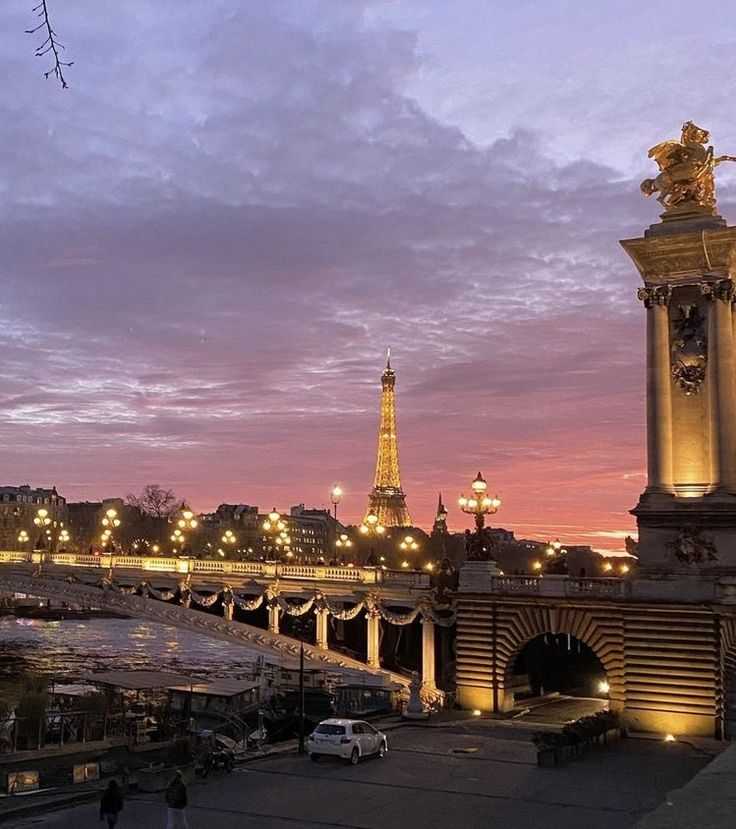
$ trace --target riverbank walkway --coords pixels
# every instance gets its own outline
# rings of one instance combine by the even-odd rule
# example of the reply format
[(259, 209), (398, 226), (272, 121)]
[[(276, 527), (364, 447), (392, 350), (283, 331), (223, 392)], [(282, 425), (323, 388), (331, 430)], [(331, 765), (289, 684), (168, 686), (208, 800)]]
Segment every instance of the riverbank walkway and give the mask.
[[(548, 829), (623, 829), (634, 826), (667, 799), (667, 793), (685, 786), (724, 746), (708, 739), (664, 745), (661, 740), (638, 737), (622, 740), (560, 768), (538, 768), (528, 726), (490, 719), (469, 719), (463, 715), (447, 721), (420, 725), (400, 725), (389, 732), (390, 751), (384, 759), (368, 759), (353, 767), (330, 759), (314, 763), (285, 746), (285, 751), (238, 767), (231, 776), (217, 775), (190, 787), (189, 826), (193, 829), (204, 829), (216, 821), (219, 829), (250, 827), (361, 827), (365, 829), (409, 829), (415, 826), (442, 829), (455, 826), (512, 826), (516, 829), (538, 829), (541, 814)], [(163, 794), (129, 794), (119, 828), (158, 829), (166, 824)], [(43, 815), (43, 826), (52, 829), (82, 829), (99, 825), (96, 800)], [(4, 824), (20, 828), (38, 825), (39, 815), (17, 816)]]

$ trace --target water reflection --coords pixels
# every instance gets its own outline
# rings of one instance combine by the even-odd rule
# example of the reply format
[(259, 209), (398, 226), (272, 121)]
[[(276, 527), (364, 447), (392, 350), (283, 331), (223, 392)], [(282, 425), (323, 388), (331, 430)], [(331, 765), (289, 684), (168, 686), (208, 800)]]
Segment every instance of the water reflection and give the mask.
[(30, 670), (44, 674), (54, 679), (67, 681), (95, 671), (135, 669), (140, 670), (169, 670), (201, 677), (236, 676), (250, 676), (257, 653), (245, 647), (164, 625), (125, 619), (65, 620), (51, 621), (6, 617), (0, 620), (0, 689), (12, 686), (17, 680), (19, 673)]

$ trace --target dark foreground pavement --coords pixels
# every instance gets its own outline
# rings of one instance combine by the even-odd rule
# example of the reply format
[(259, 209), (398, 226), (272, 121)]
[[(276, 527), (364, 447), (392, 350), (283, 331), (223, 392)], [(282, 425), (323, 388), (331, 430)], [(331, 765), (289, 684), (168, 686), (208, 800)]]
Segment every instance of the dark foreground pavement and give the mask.
[[(678, 788), (695, 775), (710, 759), (703, 747), (630, 738), (591, 753), (563, 768), (537, 768), (528, 730), (522, 726), (479, 720), (440, 727), (405, 727), (390, 733), (390, 752), (386, 758), (365, 760), (355, 768), (330, 759), (312, 763), (306, 756), (286, 755), (238, 767), (231, 776), (218, 776), (190, 788), (189, 826), (193, 829), (257, 827), (365, 827), (385, 829), (421, 827), (481, 827), (569, 829), (620, 829), (634, 825), (642, 816), (663, 802), (668, 791)], [(145, 829), (167, 825), (163, 795), (130, 795), (118, 825), (122, 829)], [(99, 826), (97, 804), (86, 804), (48, 814), (25, 818), (7, 826), (76, 829)]]

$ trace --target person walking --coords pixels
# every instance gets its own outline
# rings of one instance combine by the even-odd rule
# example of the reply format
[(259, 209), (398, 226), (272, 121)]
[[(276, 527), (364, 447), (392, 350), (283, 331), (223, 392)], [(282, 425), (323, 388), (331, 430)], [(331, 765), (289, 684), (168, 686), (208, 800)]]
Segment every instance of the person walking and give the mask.
[(109, 783), (101, 798), (100, 807), (100, 820), (106, 819), (109, 829), (113, 829), (117, 824), (119, 812), (123, 809), (123, 802), (122, 791), (116, 780), (112, 779)]
[(174, 778), (166, 789), (166, 801), (168, 806), (167, 821), (167, 829), (188, 829), (188, 824), (186, 816), (187, 796), (187, 791), (186, 786), (183, 780), (181, 771), (177, 770)]

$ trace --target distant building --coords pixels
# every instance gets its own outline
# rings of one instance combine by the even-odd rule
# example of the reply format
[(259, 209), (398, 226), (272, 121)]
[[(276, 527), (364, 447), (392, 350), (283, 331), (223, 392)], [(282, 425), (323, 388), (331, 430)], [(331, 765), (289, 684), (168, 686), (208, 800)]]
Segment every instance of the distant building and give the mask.
[[(44, 549), (47, 545), (45, 534), (33, 523), (39, 509), (46, 509), (51, 520), (50, 531), (57, 533), (67, 521), (67, 509), (66, 500), (58, 494), (54, 486), (50, 489), (40, 488), (32, 488), (29, 484), (18, 486), (0, 486), (0, 547), (5, 550), (35, 547), (39, 545), (39, 539)], [(18, 538), (23, 530), (28, 536), (28, 542), (19, 542)]]
[[(202, 529), (209, 529), (218, 544), (220, 536), (228, 530), (233, 532), (237, 540), (237, 550), (255, 556), (267, 556), (275, 553), (272, 536), (263, 529), (263, 524), (269, 520), (268, 513), (260, 513), (258, 507), (242, 504), (220, 504), (215, 512), (200, 516)], [(344, 529), (341, 524), (336, 524), (328, 510), (306, 508), (304, 503), (291, 507), (288, 515), (282, 515), (290, 542), (288, 546), (296, 559), (313, 560), (330, 555), (335, 536), (335, 526), (341, 533)]]
[(227, 504), (223, 503), (218, 506), (215, 512), (201, 515), (201, 519), (203, 526), (210, 528), (216, 532), (222, 532), (228, 529), (235, 531), (239, 530), (248, 535), (258, 534), (259, 526), (258, 506), (250, 506), (242, 503), (236, 504)]
[(304, 503), (291, 507), (287, 520), (288, 532), (292, 542), (291, 547), (297, 558), (316, 560), (321, 556), (326, 559), (333, 554), (334, 541), (339, 533), (344, 531), (342, 524), (336, 523), (329, 510), (305, 508)]

